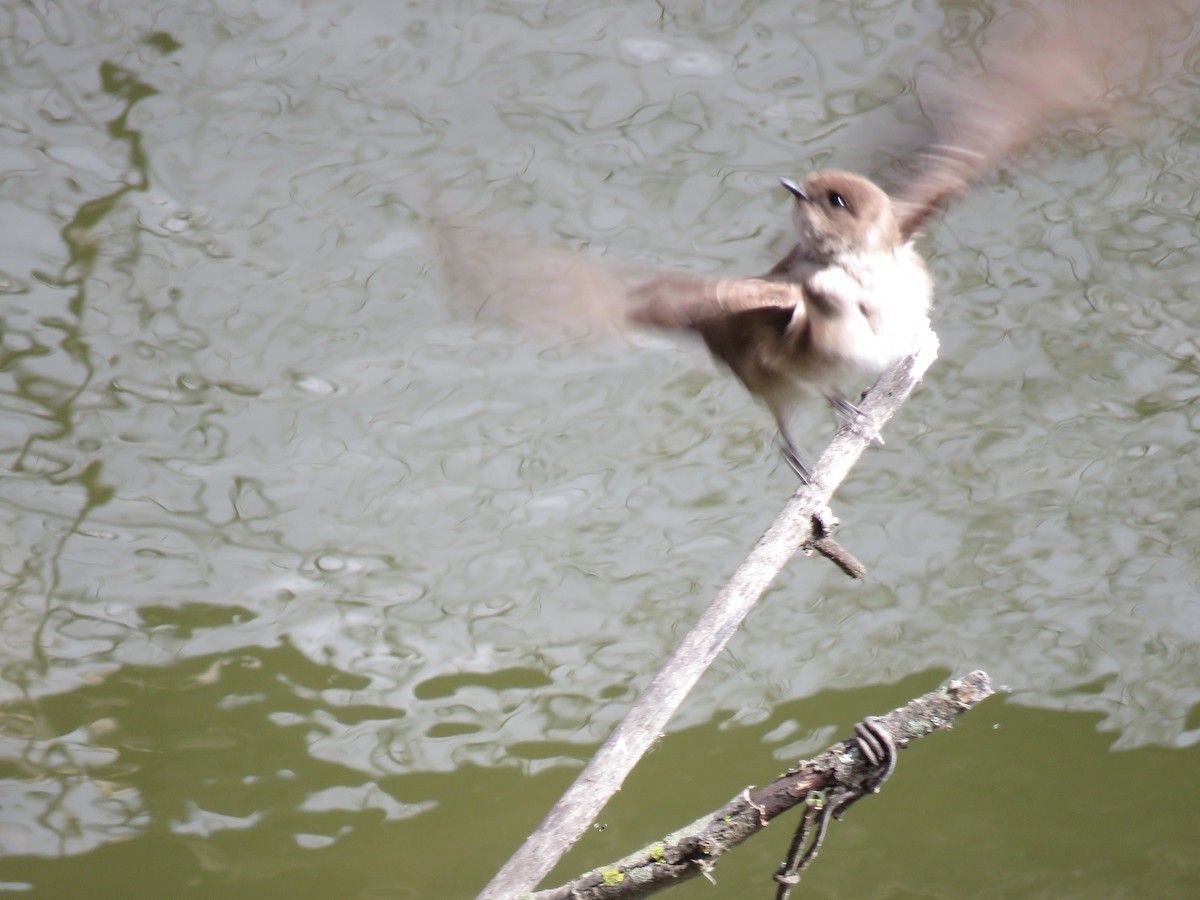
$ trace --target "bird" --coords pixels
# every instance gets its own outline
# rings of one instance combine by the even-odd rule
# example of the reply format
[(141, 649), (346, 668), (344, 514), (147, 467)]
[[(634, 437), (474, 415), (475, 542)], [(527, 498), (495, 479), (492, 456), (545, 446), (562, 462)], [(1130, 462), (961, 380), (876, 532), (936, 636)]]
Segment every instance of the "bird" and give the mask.
[(779, 182), (791, 196), (795, 244), (775, 266), (760, 276), (718, 278), (622, 269), (579, 254), (522, 243), (508, 236), (444, 221), (439, 228), (442, 253), (454, 290), (507, 317), (530, 323), (598, 331), (648, 328), (695, 332), (708, 348), (775, 417), (782, 454), (803, 482), (811, 481), (813, 471), (797, 445), (792, 422), (807, 400), (824, 398), (844, 422), (860, 415), (847, 396), (849, 389), (881, 374), (913, 351), (928, 327), (935, 285), (915, 243), (930, 219), (1009, 158), (1062, 122), (1097, 112), (1109, 105), (1113, 86), (1105, 79), (1113, 66), (1152, 56), (1135, 36), (1145, 34), (1163, 0), (1148, 0), (1134, 13), (1120, 0), (1093, 0), (1079, 8), (1066, 3), (1026, 31), (1008, 31), (992, 41), (981, 71), (959, 79), (928, 104), (934, 136), (905, 165), (890, 192), (866, 176), (836, 169), (813, 172), (799, 182), (786, 177)]
[(810, 175), (802, 182), (780, 179), (793, 198), (792, 218), (798, 240), (788, 254), (761, 277), (700, 280), (666, 275), (629, 286), (627, 320), (636, 325), (696, 331), (710, 350), (775, 417), (783, 456), (803, 482), (811, 481), (811, 468), (793, 438), (792, 417), (808, 397), (824, 397), (845, 421), (853, 420), (860, 412), (845, 396), (844, 387), (882, 373), (912, 351), (919, 336), (927, 329), (934, 284), (925, 264), (910, 242), (903, 240), (892, 199), (870, 179), (844, 170), (825, 170)]

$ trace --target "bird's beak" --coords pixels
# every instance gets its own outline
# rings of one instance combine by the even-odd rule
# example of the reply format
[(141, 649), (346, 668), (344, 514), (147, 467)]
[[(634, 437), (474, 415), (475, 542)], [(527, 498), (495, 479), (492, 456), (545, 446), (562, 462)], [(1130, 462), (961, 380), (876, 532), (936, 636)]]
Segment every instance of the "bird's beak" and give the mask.
[(803, 190), (799, 184), (791, 179), (787, 178), (780, 178), (780, 184), (792, 194), (798, 201), (809, 202), (810, 198)]

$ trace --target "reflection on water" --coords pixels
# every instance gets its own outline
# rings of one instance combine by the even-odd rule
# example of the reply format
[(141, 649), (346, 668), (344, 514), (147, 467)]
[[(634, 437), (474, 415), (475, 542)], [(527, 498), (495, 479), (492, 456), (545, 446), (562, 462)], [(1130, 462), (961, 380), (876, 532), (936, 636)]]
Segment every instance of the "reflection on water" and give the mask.
[[(352, 845), (360, 811), (389, 822), (428, 814), (432, 796), (478, 789), (479, 771), (514, 763), (540, 772), (604, 736), (689, 620), (732, 570), (793, 486), (769, 444), (767, 419), (693, 347), (553, 345), (493, 326), (453, 320), (443, 306), (425, 229), (432, 203), (446, 199), (490, 223), (618, 259), (707, 271), (759, 272), (787, 225), (775, 178), (830, 164), (870, 171), (911, 142), (913, 76), (976, 40), (989, 6), (824, 3), (802, 8), (779, 0), (727, 10), (683, 4), (494, 6), (238, 3), (5, 7), (1, 45), (0, 448), (0, 693), (1, 845), (8, 856), (81, 856), (118, 840), (175, 838), (155, 885), (171, 885), (170, 854), (185, 851), (230, 880), (268, 878), (271, 857), (234, 869), (210, 836), (250, 832), (300, 866), (305, 848)], [(985, 667), (1030, 706), (1096, 713), (1118, 747), (1193, 744), (1200, 698), (1197, 417), (1196, 195), (1187, 173), (1200, 170), (1191, 57), (1182, 76), (1130, 115), (1131, 132), (1076, 133), (995, 179), (945, 217), (926, 242), (938, 280), (943, 360), (838, 501), (846, 541), (873, 571), (858, 587), (799, 560), (687, 707), (680, 723), (700, 725), (722, 709), (744, 725), (833, 688), (880, 685), (917, 672)], [(387, 793), (381, 782), (436, 773), (449, 780)], [(134, 843), (139, 860), (162, 848)]]

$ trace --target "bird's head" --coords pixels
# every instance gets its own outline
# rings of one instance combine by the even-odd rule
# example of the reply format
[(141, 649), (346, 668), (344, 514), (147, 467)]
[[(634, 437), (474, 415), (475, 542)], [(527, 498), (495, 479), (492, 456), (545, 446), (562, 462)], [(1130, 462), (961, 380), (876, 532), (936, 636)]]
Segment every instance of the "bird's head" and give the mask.
[(826, 261), (840, 256), (871, 252), (888, 252), (894, 250), (901, 241), (894, 210), (888, 195), (870, 180), (850, 172), (829, 170), (811, 174), (800, 183), (782, 178), (781, 183), (794, 197), (793, 219), (801, 244), (815, 259)]

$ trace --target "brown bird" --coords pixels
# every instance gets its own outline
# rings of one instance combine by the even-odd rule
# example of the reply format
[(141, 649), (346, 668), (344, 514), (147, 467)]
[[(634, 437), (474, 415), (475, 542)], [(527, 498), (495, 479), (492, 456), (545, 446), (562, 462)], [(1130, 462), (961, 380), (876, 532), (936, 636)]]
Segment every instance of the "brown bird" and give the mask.
[[(1010, 35), (996, 42), (983, 72), (937, 103), (936, 139), (920, 152), (891, 196), (869, 179), (845, 171), (819, 171), (800, 182), (781, 181), (794, 198), (792, 216), (798, 240), (790, 252), (764, 276), (721, 279), (627, 272), (566, 252), (526, 247), (499, 235), (442, 223), (442, 250), (453, 286), (477, 308), (489, 307), (515, 319), (590, 329), (645, 326), (697, 332), (709, 348), (775, 416), (785, 457), (804, 481), (810, 474), (792, 438), (792, 415), (806, 397), (825, 397), (844, 420), (859, 414), (844, 392), (878, 375), (910, 353), (927, 326), (934, 285), (913, 241), (930, 217), (1016, 151), (1061, 120), (1100, 109), (1106, 100), (1105, 76), (1114, 62), (1137, 62), (1129, 11), (1120, 0), (1092, 0), (1080, 21), (1063, 5), (1054, 21), (1040, 21), (1033, 36)], [(1144, 23), (1157, 0), (1148, 0), (1137, 11)]]
[(785, 457), (802, 479), (809, 480), (809, 470), (792, 438), (791, 416), (807, 397), (825, 397), (844, 418), (856, 417), (858, 410), (844, 398), (843, 388), (880, 374), (909, 353), (927, 326), (933, 284), (923, 261), (902, 234), (892, 201), (883, 190), (862, 176), (840, 171), (823, 171), (807, 177), (801, 185), (784, 178), (783, 184), (794, 196), (793, 219), (799, 240), (788, 255), (761, 278), (698, 280), (666, 275), (628, 287), (626, 319), (633, 324), (690, 329), (699, 333), (714, 356), (726, 364), (751, 393), (762, 399), (775, 416)]

